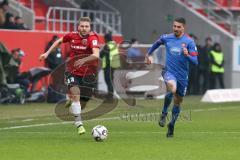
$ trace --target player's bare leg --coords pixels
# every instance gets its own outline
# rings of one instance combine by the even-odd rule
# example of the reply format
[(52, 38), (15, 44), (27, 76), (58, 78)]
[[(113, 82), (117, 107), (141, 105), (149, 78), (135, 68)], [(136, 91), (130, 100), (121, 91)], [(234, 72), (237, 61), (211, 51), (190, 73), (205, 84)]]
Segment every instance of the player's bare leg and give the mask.
[(78, 132), (80, 135), (85, 133), (85, 129), (84, 129), (81, 117), (81, 112), (80, 95), (80, 90), (78, 86), (74, 86), (69, 89), (70, 93), (71, 100), (72, 102), (70, 108), (69, 108), (71, 113), (72, 113), (75, 118), (75, 125), (78, 129)]
[(164, 127), (166, 123), (166, 119), (168, 111), (168, 108), (171, 103), (173, 96), (176, 92), (176, 82), (174, 80), (170, 80), (166, 83), (168, 92), (167, 93), (165, 96), (163, 109), (162, 110), (162, 114), (160, 115), (159, 126)]
[[(66, 103), (65, 101), (65, 107), (67, 108), (71, 107), (72, 102), (72, 98), (71, 93), (68, 93), (68, 98), (70, 99), (67, 99)], [(70, 91), (69, 90), (69, 92), (70, 92)]]

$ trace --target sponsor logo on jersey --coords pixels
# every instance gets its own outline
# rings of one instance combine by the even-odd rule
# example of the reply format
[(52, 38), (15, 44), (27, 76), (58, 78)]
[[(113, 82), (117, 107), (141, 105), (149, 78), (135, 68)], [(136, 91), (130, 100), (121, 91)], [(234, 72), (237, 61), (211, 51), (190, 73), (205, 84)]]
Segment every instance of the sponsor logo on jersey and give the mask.
[(183, 49), (176, 47), (171, 47), (170, 49), (170, 53), (174, 55), (180, 55), (182, 50)]
[(86, 46), (72, 45), (71, 46), (72, 49), (82, 50), (86, 50), (88, 48)]

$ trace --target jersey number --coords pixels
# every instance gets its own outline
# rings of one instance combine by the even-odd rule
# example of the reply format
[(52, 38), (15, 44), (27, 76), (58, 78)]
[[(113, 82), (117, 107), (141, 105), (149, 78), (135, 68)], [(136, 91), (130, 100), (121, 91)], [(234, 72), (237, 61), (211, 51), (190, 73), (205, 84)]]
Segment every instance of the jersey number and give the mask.
[(69, 77), (67, 80), (68, 85), (69, 84), (74, 82), (74, 77)]

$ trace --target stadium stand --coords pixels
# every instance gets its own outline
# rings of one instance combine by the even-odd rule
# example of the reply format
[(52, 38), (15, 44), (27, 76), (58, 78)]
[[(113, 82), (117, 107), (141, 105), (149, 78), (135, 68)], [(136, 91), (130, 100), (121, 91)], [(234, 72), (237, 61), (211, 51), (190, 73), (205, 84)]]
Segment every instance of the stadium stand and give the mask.
[[(93, 10), (83, 9), (81, 5), (84, 0), (75, 1), (76, 4), (69, 0), (43, 0), (39, 1), (21, 0), (16, 1), (10, 0), (11, 6), (18, 6), (19, 13), (22, 12), (22, 17), (26, 19), (26, 14), (23, 14), (26, 10), (31, 12), (27, 15), (32, 15), (32, 18), (27, 18), (26, 25), (27, 23), (28, 28), (33, 29), (32, 31), (21, 32), (17, 31), (0, 31), (1, 40), (5, 43), (7, 47), (11, 49), (19, 47), (28, 55), (23, 58), (23, 64), (22, 70), (27, 70), (32, 67), (36, 66), (40, 66), (44, 65), (35, 58), (41, 53), (44, 52), (45, 45), (50, 40), (52, 36), (56, 34), (60, 36), (69, 31), (77, 29), (76, 28), (77, 21), (80, 16), (94, 14), (94, 19), (93, 26), (96, 31), (100, 33), (112, 32), (116, 41), (120, 42), (123, 39), (122, 34), (122, 14), (128, 15), (127, 19), (129, 23), (124, 22), (124, 27), (129, 31), (123, 35), (140, 38), (145, 43), (149, 43), (156, 39), (156, 35), (155, 37), (147, 35), (151, 32), (147, 25), (142, 25), (142, 18), (145, 19), (149, 15), (136, 17), (132, 11), (125, 14), (125, 11), (120, 11), (117, 5), (112, 5), (108, 0), (98, 0), (98, 10)], [(232, 16), (226, 8), (212, 0), (206, 1), (213, 6), (210, 12), (206, 12), (206, 3), (198, 3), (203, 1), (191, 0), (186, 1), (184, 0), (175, 0), (170, 2), (173, 7), (177, 1), (180, 2), (188, 8), (196, 11), (207, 19), (211, 21), (211, 26), (213, 22), (219, 25), (225, 31), (219, 30), (224, 33), (227, 32), (233, 37), (238, 34), (237, 25), (232, 26)], [(150, 26), (158, 29), (153, 33), (159, 34), (167, 31), (166, 26), (169, 28), (169, 23), (161, 21), (161, 27), (157, 26), (158, 24), (154, 23)], [(225, 44), (223, 47), (226, 53), (233, 51), (233, 48), (228, 39), (229, 37), (223, 37), (221, 34), (221, 41), (228, 40), (229, 44)], [(186, 8), (182, 8), (178, 4), (177, 9), (186, 11)], [(37, 41), (34, 42), (34, 47), (29, 47), (33, 39)], [(213, 35), (216, 30), (216, 26), (214, 26), (209, 30), (213, 30)], [(196, 26), (193, 19), (189, 19), (194, 27)], [(225, 69), (229, 71), (231, 66), (229, 64)], [(62, 48), (64, 52), (67, 50), (67, 46)], [(18, 37), (13, 42), (12, 36)], [(197, 34), (203, 30), (196, 30)], [(166, 11), (162, 10), (164, 16)], [(201, 24), (208, 24), (205, 22), (201, 22)], [(163, 17), (159, 17), (160, 20), (164, 19)], [(129, 7), (133, 2), (129, 2)], [(29, 23), (33, 19), (33, 24)], [(231, 61), (231, 57), (226, 58)], [(205, 33), (204, 38), (208, 37)], [(200, 34), (200, 40), (203, 39)], [(141, 1), (142, 4), (147, 2)], [(157, 21), (155, 18), (152, 22)], [(210, 25), (202, 25), (205, 27)], [(235, 7), (237, 4), (236, 0)], [(139, 14), (144, 14), (140, 12)], [(225, 73), (229, 74), (230, 72)]]
[(233, 10), (236, 11), (240, 10), (240, 1), (238, 0), (216, 0), (214, 1), (223, 7), (227, 9)]
[[(77, 22), (79, 18), (83, 16), (87, 16), (94, 17), (93, 26), (94, 30), (102, 34), (106, 33), (110, 31), (114, 34), (121, 35), (121, 16), (118, 11), (103, 1), (95, 1), (102, 7), (98, 9), (100, 10), (95, 10), (90, 8), (86, 6), (84, 10), (80, 5), (82, 1), (77, 1), (76, 3), (72, 0), (58, 0), (60, 1), (52, 0), (48, 0), (50, 1), (44, 0), (39, 1), (27, 0), (19, 0), (18, 5), (24, 6), (31, 10), (36, 14), (34, 19), (35, 25), (34, 29), (39, 30), (56, 31), (65, 32), (73, 30), (76, 30), (77, 26)], [(31, 26), (27, 28), (32, 28)]]
[(229, 6), (228, 2), (230, 1), (228, 0), (216, 0), (214, 1), (224, 7), (228, 7)]
[[(38, 58), (39, 54), (43, 53), (46, 45), (53, 35), (57, 35), (61, 37), (66, 33), (77, 29), (78, 19), (86, 13), (88, 17), (92, 12), (95, 16), (96, 20), (94, 23), (94, 29), (98, 29), (98, 32), (103, 33), (107, 31), (113, 31), (113, 36), (114, 40), (118, 42), (122, 41), (121, 28), (121, 17), (119, 14), (115, 16), (119, 19), (118, 20), (117, 31), (114, 31), (115, 26), (116, 18), (112, 16), (113, 12), (97, 11), (86, 10), (78, 9), (79, 5), (74, 3), (70, 0), (47, 0), (9, 0), (10, 12), (11, 13), (18, 17), (22, 17), (28, 28), (32, 29), (31, 31), (5, 30), (0, 30), (1, 41), (11, 50), (15, 48), (20, 48), (27, 54), (22, 59), (21, 72), (29, 71), (31, 68), (43, 66), (44, 62), (40, 62)], [(67, 45), (62, 47), (62, 51), (66, 54), (68, 47)], [(100, 33), (100, 42), (103, 43), (103, 39)], [(29, 47), (32, 43), (34, 39), (34, 47)], [(111, 20), (111, 27), (110, 25), (106, 18)], [(46, 83), (46, 80), (42, 80), (42, 84)], [(37, 85), (37, 89), (41, 89), (41, 86)], [(70, 19), (70, 17), (74, 17), (74, 19)], [(63, 22), (68, 21), (65, 23)]]
[[(182, 0), (180, 1), (189, 7), (190, 7), (194, 9), (207, 18), (216, 23), (224, 29), (232, 34), (237, 34), (238, 31), (235, 29), (237, 29), (236, 25), (238, 24), (234, 24), (234, 13), (230, 10), (231, 7), (228, 0), (218, 0), (212, 1), (214, 0), (202, 1), (191, 0), (185, 1), (187, 0)], [(232, 3), (234, 2), (233, 0)]]
[[(83, 15), (82, 9), (72, 8), (64, 8), (62, 7), (56, 8), (56, 4), (58, 6), (80, 7), (76, 4), (74, 5), (68, 0), (61, 0), (57, 1), (53, 0), (46, 1), (42, 0), (41, 1), (23, 0), (13, 1), (15, 0), (9, 0), (10, 8), (14, 8), (14, 7), (19, 9), (21, 14), (17, 14), (25, 18), (29, 16), (24, 17), (24, 13), (26, 8), (33, 12), (29, 12), (29, 15), (34, 13), (36, 14), (32, 17), (35, 18), (33, 25), (27, 25), (28, 29), (29, 28), (35, 27), (33, 32), (17, 32), (1, 31), (1, 40), (5, 43), (7, 47), (11, 49), (15, 48), (20, 47), (28, 54), (36, 53), (40, 53), (44, 52), (45, 45), (55, 33), (47, 32), (38, 32), (38, 30), (46, 31), (46, 27), (49, 27), (47, 31), (52, 31), (60, 33), (59, 36), (61, 36), (65, 33), (76, 29), (78, 18)], [(92, 13), (104, 16), (102, 19), (97, 20), (102, 24), (95, 22), (95, 24), (102, 33), (113, 28), (103, 21), (103, 19), (106, 21), (106, 17), (113, 13), (111, 12), (106, 13), (102, 11), (95, 12), (87, 11), (86, 10), (87, 14)], [(122, 26), (120, 22), (121, 17), (119, 14), (118, 32), (113, 32), (114, 38), (118, 43), (122, 40), (121, 31), (119, 26)], [(26, 63), (27, 68), (23, 67), (23, 71), (29, 68), (27, 67), (33, 67), (35, 63), (35, 65), (40, 65), (37, 59), (34, 61), (30, 61), (31, 56), (27, 56)], [(38, 39), (35, 43), (35, 47), (31, 48), (27, 42), (31, 42), (31, 38)], [(68, 21), (69, 22), (64, 23), (69, 17), (66, 15), (68, 14), (75, 18)], [(14, 40), (14, 44), (12, 39), (10, 35), (17, 35), (18, 38)], [(77, 17), (72, 16), (72, 14), (78, 14), (81, 16)], [(30, 17), (26, 23), (26, 24), (30, 24), (28, 21), (32, 21)], [(76, 28), (69, 27), (74, 24)], [(117, 21), (112, 20), (112, 24)], [(46, 15), (49, 11), (49, 17)], [(46, 23), (48, 20), (49, 26)], [(103, 40), (101, 37), (101, 43)], [(20, 46), (15, 46), (18, 44)], [(63, 16), (60, 15), (63, 14)]]

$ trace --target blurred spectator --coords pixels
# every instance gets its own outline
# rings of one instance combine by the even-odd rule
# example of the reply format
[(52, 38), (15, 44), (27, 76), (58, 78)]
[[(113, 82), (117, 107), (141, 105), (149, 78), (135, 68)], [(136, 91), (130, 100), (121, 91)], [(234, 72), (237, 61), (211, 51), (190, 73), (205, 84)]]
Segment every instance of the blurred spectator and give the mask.
[(4, 85), (7, 84), (6, 76), (7, 76), (5, 72), (5, 67), (7, 64), (10, 58), (10, 54), (8, 50), (2, 42), (0, 42), (0, 85)]
[(30, 83), (29, 76), (30, 76), (28, 72), (24, 72), (22, 73), (20, 72), (20, 68), (22, 61), (22, 57), (26, 56), (25, 55), (25, 53), (19, 48), (15, 48), (17, 49), (13, 49), (11, 53), (12, 53), (13, 60), (19, 65), (16, 66), (18, 67), (9, 73), (12, 73), (8, 75), (8, 83), (16, 83), (20, 84), (21, 88), (23, 88), (24, 92), (27, 97), (31, 95), (30, 94), (28, 90)]
[[(189, 78), (188, 93), (191, 94), (199, 94), (199, 86), (200, 88), (199, 79), (198, 70), (198, 66), (191, 63), (189, 63)], [(200, 53), (201, 51), (201, 46), (199, 44), (198, 39), (194, 34), (190, 34), (190, 37), (192, 37), (196, 44), (196, 45), (199, 55), (202, 53)]]
[(112, 81), (113, 83), (114, 77), (114, 70), (115, 70), (120, 67), (120, 59), (118, 47), (115, 41), (112, 40), (112, 34), (110, 33), (108, 33), (104, 35), (105, 43), (106, 43), (103, 49), (100, 53), (100, 56), (102, 60), (102, 67), (104, 71), (104, 78), (107, 85), (109, 98), (112, 98), (114, 91)]
[(212, 51), (211, 49), (209, 57), (210, 61), (210, 87), (211, 89), (215, 89), (216, 87), (216, 80), (218, 79), (220, 87), (223, 88), (225, 88), (223, 79), (224, 71), (224, 55), (222, 51), (221, 46), (219, 43), (215, 43), (213, 46)]
[(5, 18), (5, 22), (3, 26), (4, 29), (16, 29), (15, 20), (13, 14), (9, 13), (6, 13)]
[[(62, 52), (60, 47), (58, 47), (50, 54), (49, 55), (45, 61), (46, 64), (48, 68), (51, 68), (49, 69), (53, 70), (61, 64), (63, 63)], [(45, 52), (49, 49), (54, 42), (59, 38), (57, 35), (54, 35), (51, 40), (52, 41), (49, 41), (45, 49)]]
[(15, 48), (17, 49), (14, 49), (11, 51), (13, 58), (18, 64), (20, 67), (21, 64), (21, 60), (23, 56), (24, 58), (25, 54), (20, 48)]
[(138, 62), (136, 61), (140, 62), (139, 61), (143, 62), (144, 60), (144, 55), (141, 51), (137, 46), (139, 43), (137, 39), (136, 38), (132, 38), (131, 41), (132, 47), (128, 49), (127, 54), (128, 60), (130, 60), (130, 62)]
[(1, 2), (0, 5), (0, 28), (2, 28), (5, 22), (5, 15), (9, 8), (9, 5), (8, 0), (5, 0)]
[[(63, 100), (65, 97), (63, 95), (59, 94), (56, 92), (54, 91), (58, 91), (62, 90), (62, 86), (58, 84), (61, 83), (61, 78), (58, 77), (60, 76), (51, 76), (52, 80), (50, 81), (55, 82), (59, 82), (57, 83), (49, 83), (48, 89), (47, 100), (48, 103), (55, 103), (60, 101), (58, 100)], [(48, 56), (46, 60), (45, 58), (45, 63), (47, 67), (51, 69), (52, 71), (57, 68), (57, 67), (63, 63), (62, 51), (61, 50), (60, 46), (57, 46)], [(45, 52), (50, 48), (55, 41), (59, 39), (60, 38), (56, 35), (54, 35), (50, 41), (48, 43), (45, 49)]]
[(23, 17), (17, 16), (15, 18), (15, 25), (16, 29), (23, 30), (30, 30), (26, 27), (25, 26), (25, 25), (22, 18)]
[(198, 64), (199, 68), (199, 73), (200, 89), (200, 93), (203, 94), (206, 92), (209, 87), (209, 58), (210, 52), (212, 48), (212, 39), (209, 37), (208, 36), (205, 40), (205, 45), (202, 47), (201, 52), (198, 56), (199, 66)]
[(0, 73), (1, 71), (0, 80), (0, 85), (13, 84), (17, 83), (20, 84), (21, 88), (23, 88), (26, 96), (29, 96), (28, 88), (30, 83), (29, 79), (29, 74), (28, 72), (24, 73), (20, 73), (21, 60), (24, 55), (24, 52), (20, 49), (18, 48), (14, 49), (10, 54), (8, 51), (2, 43), (0, 43)]
[(6, 46), (1, 42), (0, 43), (0, 53), (7, 52), (9, 52)]

